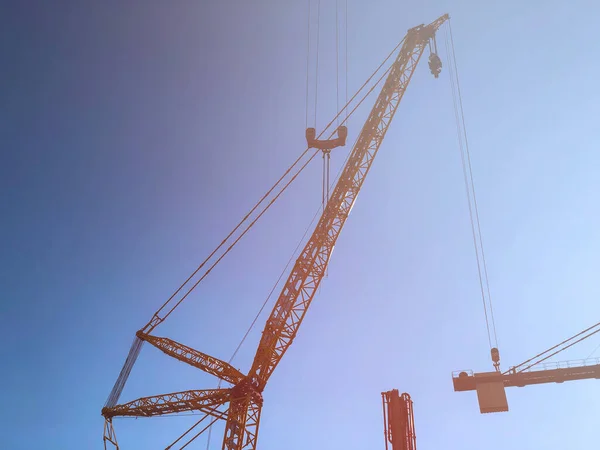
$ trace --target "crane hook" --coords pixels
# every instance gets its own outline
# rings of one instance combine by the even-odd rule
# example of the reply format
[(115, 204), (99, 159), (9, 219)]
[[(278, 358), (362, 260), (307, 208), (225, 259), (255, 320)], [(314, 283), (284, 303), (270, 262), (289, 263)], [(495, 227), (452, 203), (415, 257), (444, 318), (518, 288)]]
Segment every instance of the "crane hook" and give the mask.
[(432, 52), (429, 57), (429, 66), (431, 73), (435, 76), (433, 77), (438, 78), (441, 71), (442, 65), (442, 64), (441, 60), (437, 54)]
[(442, 66), (442, 62), (437, 53), (437, 41), (435, 35), (429, 40), (430, 57), (429, 55), (429, 67), (431, 72), (437, 80), (441, 71)]

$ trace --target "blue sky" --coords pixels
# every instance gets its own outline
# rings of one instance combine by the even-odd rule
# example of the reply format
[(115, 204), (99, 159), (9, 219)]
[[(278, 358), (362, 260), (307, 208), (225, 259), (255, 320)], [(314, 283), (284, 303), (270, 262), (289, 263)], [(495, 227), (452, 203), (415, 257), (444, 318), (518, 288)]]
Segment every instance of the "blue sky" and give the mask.
[[(24, 2), (0, 6), (1, 103), (0, 226), (3, 238), (0, 264), (3, 409), (0, 413), (6, 449), (100, 448), (103, 422), (99, 412), (121, 367), (135, 332), (304, 149), (307, 2), (246, 2)], [(294, 343), (267, 387), (259, 440), (260, 449), (383, 448), (380, 391), (398, 388), (414, 397), (418, 449), (543, 448), (587, 448), (596, 438), (599, 383), (587, 381), (508, 390), (510, 413), (480, 416), (474, 393), (453, 393), (450, 375), (456, 368), (491, 369), (459, 159), (448, 72), (435, 81), (423, 63), (417, 70), (334, 252), (328, 274)], [(349, 86), (352, 93), (410, 28), (448, 12), (451, 16), (503, 367), (517, 363), (598, 321), (599, 216), (597, 205), (600, 128), (596, 20), (600, 8), (592, 2), (483, 2), (349, 0)], [(321, 200), (321, 165), (315, 162), (183, 307), (156, 332), (226, 360), (232, 353), (309, 223)], [(145, 346), (121, 400), (172, 391), (215, 387), (215, 381)], [(164, 448), (194, 417), (115, 420), (121, 448)], [(322, 44), (318, 127), (335, 112), (333, 1), (322, 1)], [(234, 363), (247, 371), (262, 329), (263, 316)], [(600, 342), (591, 339), (558, 359), (585, 358)], [(348, 125), (352, 143), (368, 110), (364, 108)], [(349, 148), (334, 152), (332, 164), (336, 171)], [(220, 448), (220, 428), (216, 427), (211, 448)]]

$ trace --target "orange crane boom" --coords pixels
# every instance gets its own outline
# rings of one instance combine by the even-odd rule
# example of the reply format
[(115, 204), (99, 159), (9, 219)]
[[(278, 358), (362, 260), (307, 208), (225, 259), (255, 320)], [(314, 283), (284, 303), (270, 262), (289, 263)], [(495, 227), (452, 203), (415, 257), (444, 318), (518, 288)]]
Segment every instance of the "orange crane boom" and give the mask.
[[(314, 231), (296, 261), (266, 323), (251, 369), (246, 377), (227, 363), (166, 338), (155, 337), (142, 330), (136, 334), (138, 338), (153, 345), (168, 355), (218, 377), (232, 384), (231, 388), (204, 390), (195, 390), (142, 398), (120, 405), (107, 404), (101, 411), (105, 418), (105, 442), (116, 442), (111, 418), (118, 416), (151, 416), (190, 411), (201, 411), (207, 416), (226, 419), (222, 450), (256, 450), (259, 423), (263, 399), (262, 394), (269, 378), (292, 343), (324, 276), (332, 251), (370, 169), (400, 102), (423, 53), (439, 28), (450, 16), (445, 15), (428, 25), (420, 25), (409, 30), (372, 110), (362, 129)], [(219, 408), (229, 403), (227, 411)]]

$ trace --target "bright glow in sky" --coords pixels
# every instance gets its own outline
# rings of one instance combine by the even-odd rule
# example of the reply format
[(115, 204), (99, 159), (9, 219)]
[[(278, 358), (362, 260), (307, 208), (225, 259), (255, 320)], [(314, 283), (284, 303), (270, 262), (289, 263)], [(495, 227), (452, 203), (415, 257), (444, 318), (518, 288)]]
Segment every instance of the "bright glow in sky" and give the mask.
[[(135, 332), (304, 149), (307, 1), (220, 2), (15, 2), (0, 9), (0, 54), (2, 58), (0, 225), (2, 236), (0, 328), (3, 443), (6, 449), (100, 449), (103, 420), (99, 413), (125, 358)], [(267, 386), (259, 439), (259, 449), (384, 449), (380, 392), (396, 388), (414, 399), (418, 450), (589, 449), (597, 442), (600, 384), (596, 380), (508, 389), (510, 413), (480, 416), (475, 393), (453, 393), (450, 372), (458, 369), (491, 370), (458, 149), (448, 72), (434, 80), (424, 60), (417, 70), (335, 250), (327, 276), (293, 344)], [(599, 168), (600, 112), (597, 18), (600, 8), (595, 2), (522, 2), (349, 0), (349, 85), (352, 94), (411, 27), (450, 13), (452, 24), (503, 366), (515, 365), (599, 320), (597, 275), (600, 262)], [(155, 332), (223, 359), (228, 359), (302, 236), (321, 200), (321, 166), (318, 159), (181, 309)], [(145, 345), (120, 400), (174, 391), (215, 387), (217, 382)], [(122, 449), (163, 448), (187, 428), (194, 417), (114, 420)], [(334, 2), (323, 1), (318, 128), (335, 112)], [(247, 372), (264, 323), (264, 314), (233, 364)], [(596, 337), (560, 357), (564, 359), (586, 358), (600, 343)], [(353, 142), (373, 100), (349, 123), (349, 142)], [(336, 172), (349, 149), (334, 150), (331, 169)], [(215, 428), (211, 448), (220, 449), (222, 426)]]

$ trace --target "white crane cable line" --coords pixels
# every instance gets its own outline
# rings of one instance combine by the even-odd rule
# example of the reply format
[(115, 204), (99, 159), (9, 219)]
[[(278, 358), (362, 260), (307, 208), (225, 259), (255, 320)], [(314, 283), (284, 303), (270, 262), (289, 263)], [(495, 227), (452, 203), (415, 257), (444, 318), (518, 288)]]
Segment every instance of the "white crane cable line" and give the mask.
[[(447, 59), (456, 123), (459, 148), (467, 199), (472, 234), (476, 256), (477, 267), (487, 332), (489, 346), (498, 348), (498, 342), (488, 275), (487, 265), (485, 256), (475, 188), (473, 177), (468, 139), (457, 66), (451, 25), (449, 20), (446, 30), (445, 40), (447, 52)], [(492, 345), (492, 332), (493, 340), (494, 345)]]

